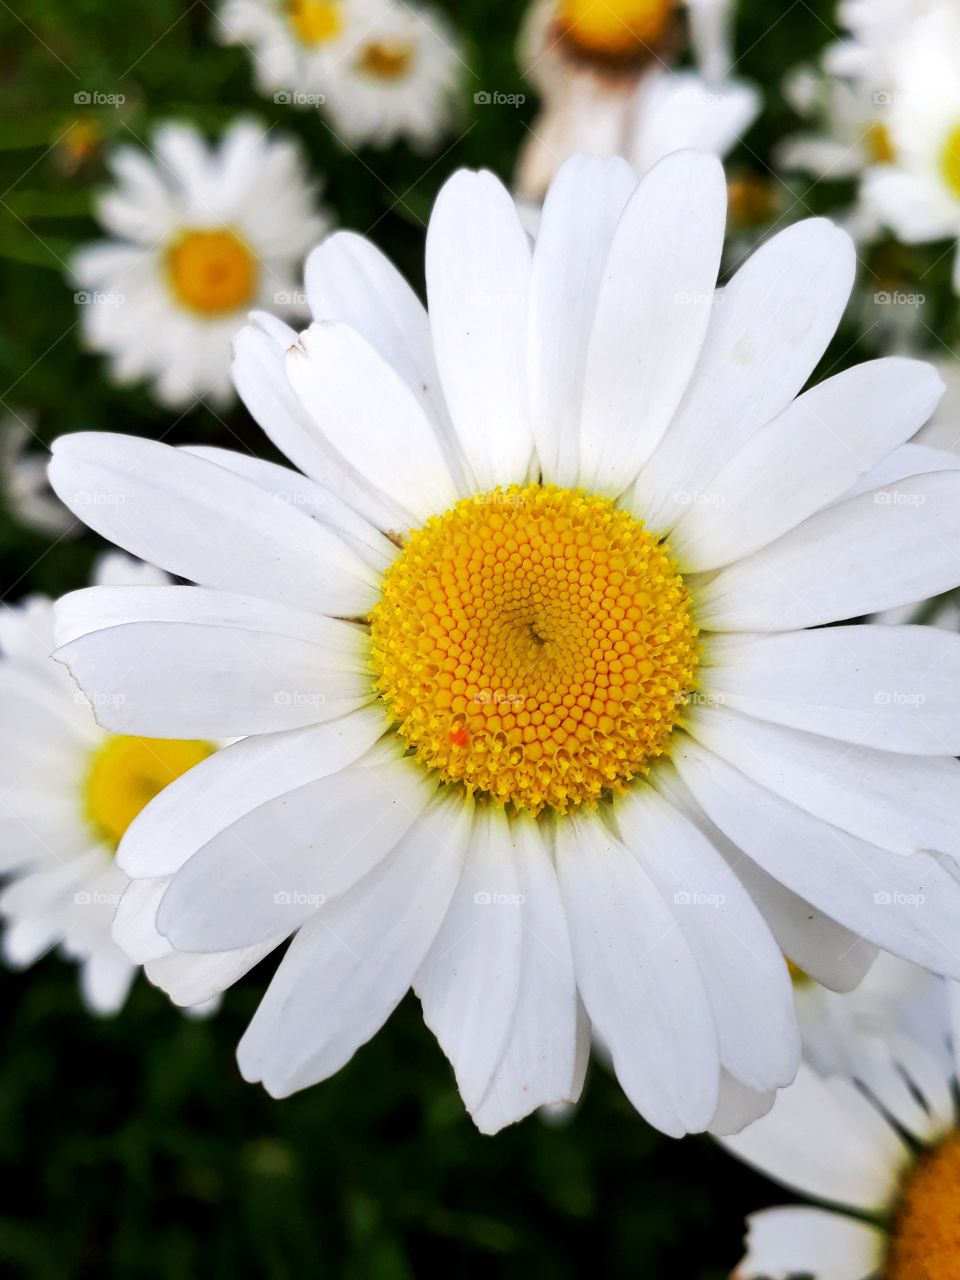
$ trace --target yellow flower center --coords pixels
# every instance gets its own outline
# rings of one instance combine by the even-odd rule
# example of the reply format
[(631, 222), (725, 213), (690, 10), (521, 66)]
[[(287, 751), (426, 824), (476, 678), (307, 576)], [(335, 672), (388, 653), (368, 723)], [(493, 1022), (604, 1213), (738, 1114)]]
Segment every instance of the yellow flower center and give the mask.
[(943, 175), (951, 191), (955, 196), (960, 197), (960, 125), (956, 125), (950, 133), (944, 146), (941, 159), (941, 164)]
[(110, 735), (94, 753), (86, 779), (84, 800), (87, 819), (101, 838), (115, 849), (129, 826), (148, 802), (172, 782), (215, 751), (215, 746), (209, 742), (156, 739), (122, 735)]
[(240, 309), (253, 300), (257, 282), (257, 265), (255, 257), (244, 241), (228, 229), (187, 231), (173, 244), (168, 253), (168, 270), (172, 290), (181, 304), (189, 309), (205, 315), (214, 315)]
[(329, 42), (339, 37), (343, 29), (342, 0), (288, 0), (287, 11), (289, 22), (301, 43), (312, 46)]
[(695, 681), (699, 646), (689, 593), (665, 547), (634, 518), (607, 499), (536, 484), (467, 498), (414, 532), (385, 576), (382, 599), (370, 616), (376, 685), (401, 736), (426, 766), (437, 769), (444, 780), (536, 814), (546, 805), (561, 813), (595, 803), (605, 792), (618, 792), (665, 750)]
[(878, 121), (873, 123), (868, 129), (865, 140), (867, 151), (873, 163), (880, 164), (893, 164), (896, 159), (896, 152), (890, 131), (886, 125)]
[(677, 0), (557, 0), (557, 23), (563, 34), (588, 54), (620, 59), (658, 42), (668, 34)]
[(415, 49), (412, 42), (401, 40), (379, 40), (369, 42), (363, 49), (358, 61), (358, 67), (360, 71), (374, 78), (389, 81), (398, 81), (410, 72), (414, 61)]
[(956, 1280), (960, 1273), (960, 1133), (955, 1132), (923, 1156), (907, 1179), (893, 1224), (891, 1244), (883, 1274), (884, 1280)]

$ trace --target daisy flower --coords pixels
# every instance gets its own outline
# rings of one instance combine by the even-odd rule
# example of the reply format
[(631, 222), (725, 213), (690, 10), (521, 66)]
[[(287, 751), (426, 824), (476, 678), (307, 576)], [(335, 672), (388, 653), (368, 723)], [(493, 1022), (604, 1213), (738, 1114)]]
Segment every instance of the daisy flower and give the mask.
[(232, 395), (229, 379), (230, 342), (252, 305), (269, 306), (290, 315), (299, 313), (296, 269), (306, 250), (324, 230), (327, 221), (316, 212), (316, 190), (307, 179), (300, 147), (291, 139), (268, 136), (257, 122), (236, 121), (212, 149), (193, 125), (167, 124), (156, 130), (150, 155), (131, 147), (116, 148), (109, 161), (116, 184), (100, 198), (97, 216), (112, 239), (81, 249), (72, 264), (85, 341), (90, 348), (109, 356), (111, 375), (121, 384), (148, 378), (160, 403), (183, 408), (201, 396), (222, 403)]
[[(280, 1097), (330, 1076), (378, 1029), (412, 985), (479, 1128), (492, 1132), (543, 1105), (577, 1098), (592, 1024), (635, 1108), (666, 1134), (740, 1126), (795, 1074), (799, 1044), (785, 954), (815, 977), (840, 987), (862, 976), (847, 959), (855, 937), (959, 977), (960, 880), (936, 856), (960, 851), (960, 638), (936, 629), (822, 625), (929, 595), (959, 581), (960, 474), (902, 466), (897, 451), (933, 412), (942, 384), (928, 365), (894, 358), (859, 366), (799, 394), (826, 350), (851, 290), (856, 259), (850, 239), (823, 219), (798, 224), (770, 239), (716, 295), (727, 195), (717, 158), (685, 151), (660, 162), (640, 183), (623, 160), (579, 157), (565, 166), (549, 194), (534, 249), (507, 190), (489, 173), (457, 172), (440, 193), (426, 236), (427, 311), (390, 263), (363, 237), (336, 234), (310, 256), (305, 277), (315, 322), (301, 335), (262, 315), (237, 337), (234, 375), (241, 397), (297, 471), (222, 450), (190, 451), (114, 434), (71, 435), (56, 444), (50, 478), (59, 496), (101, 534), (197, 586), (80, 591), (58, 605), (58, 652), (112, 731), (183, 737), (247, 735), (168, 787), (127, 831), (118, 863), (135, 881), (118, 909), (118, 937), (177, 1002), (212, 996), (293, 935), (238, 1052), (242, 1073)], [(923, 700), (877, 702), (876, 689), (923, 690)], [(165, 973), (149, 961), (173, 947)]]
[[(911, 244), (960, 239), (960, 74), (960, 14), (953, 4), (943, 4), (915, 24), (898, 53), (887, 120), (892, 149), (889, 163), (875, 168), (866, 177), (865, 201), (901, 241)], [(954, 257), (954, 287), (960, 293), (960, 251)]]
[[(136, 970), (110, 935), (117, 903), (130, 881), (116, 864), (115, 850), (128, 825), (154, 794), (216, 749), (209, 741), (162, 741), (104, 732), (96, 723), (91, 703), (77, 689), (62, 666), (52, 660), (54, 602), (36, 595), (17, 607), (3, 607), (0, 617), (0, 721), (4, 726), (0, 750), (0, 870), (7, 880), (0, 897), (0, 916), (5, 921), (2, 949), (7, 964), (26, 968), (54, 946), (80, 965), (81, 992), (88, 1007), (99, 1015), (116, 1012), (125, 1001)], [(115, 553), (102, 558), (94, 579), (104, 590), (157, 589), (170, 581), (163, 573)]]
[(931, 1280), (955, 1276), (958, 1256), (957, 1200), (960, 1183), (960, 1121), (956, 1099), (958, 1073), (955, 1054), (958, 1003), (954, 986), (920, 973), (912, 996), (923, 995), (920, 1039), (895, 1027), (882, 1034), (863, 1029), (854, 1018), (839, 1018), (831, 1029), (836, 1041), (833, 1062), (825, 1036), (827, 1065), (819, 1071), (804, 1063), (795, 1083), (779, 1095), (770, 1113), (741, 1134), (722, 1140), (731, 1153), (786, 1187), (827, 1207), (795, 1205), (764, 1210), (748, 1218), (747, 1254), (736, 1272), (737, 1280), (787, 1280), (801, 1275), (820, 1280)]
[(456, 34), (437, 11), (384, 0), (226, 0), (219, 17), (219, 36), (225, 44), (246, 44), (252, 51), (258, 88), (283, 103), (325, 107), (336, 132), (346, 143), (385, 146), (403, 137), (422, 150), (434, 145), (455, 120), (465, 67)]
[(50, 491), (47, 476), (48, 455), (46, 450), (30, 449), (31, 442), (36, 443), (35, 420), (31, 414), (12, 413), (0, 420), (0, 494), (9, 513), (24, 526), (46, 537), (61, 538), (79, 531), (80, 527), (69, 512)]
[[(762, 103), (755, 87), (703, 71), (673, 72), (663, 59), (671, 58), (677, 46), (678, 6), (670, 0), (638, 0), (621, 4), (557, 3), (553, 0), (533, 6), (521, 45), (521, 63), (542, 94), (543, 106), (519, 158), (516, 187), (522, 200), (540, 203), (560, 165), (575, 152), (623, 156), (640, 176), (670, 152), (688, 147), (724, 156), (755, 120)], [(727, 14), (727, 4), (691, 5), (691, 13)], [(714, 68), (729, 62), (729, 56), (713, 54), (706, 62)]]

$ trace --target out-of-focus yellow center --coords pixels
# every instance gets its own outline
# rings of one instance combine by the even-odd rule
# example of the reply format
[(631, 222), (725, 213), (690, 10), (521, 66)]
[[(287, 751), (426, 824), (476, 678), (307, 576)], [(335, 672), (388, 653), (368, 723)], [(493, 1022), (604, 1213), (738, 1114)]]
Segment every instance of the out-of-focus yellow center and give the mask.
[(188, 309), (206, 315), (215, 315), (239, 309), (253, 301), (257, 283), (257, 262), (249, 247), (231, 230), (188, 230), (173, 244), (168, 253), (168, 269), (172, 289), (179, 302)]
[(288, 0), (287, 11), (290, 24), (301, 43), (313, 46), (329, 42), (336, 39), (341, 35), (344, 25), (342, 6), (342, 0)]
[(899, 1207), (893, 1220), (889, 1252), (882, 1280), (956, 1280), (960, 1275), (960, 1134), (955, 1132), (922, 1156), (904, 1186)]
[(896, 152), (890, 131), (886, 125), (878, 121), (870, 125), (865, 138), (866, 149), (872, 162), (876, 164), (893, 164), (896, 159)]
[(557, 0), (557, 23), (563, 34), (588, 53), (617, 58), (628, 56), (638, 48), (656, 43), (668, 32), (677, 0)]
[(793, 986), (797, 990), (801, 990), (809, 988), (814, 985), (814, 980), (802, 969), (786, 956), (786, 962)]
[(100, 836), (113, 848), (117, 846), (131, 823), (150, 800), (176, 779), (214, 752), (216, 748), (210, 742), (157, 739), (112, 734), (94, 753), (86, 779), (84, 800), (87, 819)]
[(371, 614), (372, 648), (377, 687), (401, 736), (425, 765), (438, 770), (444, 780), (536, 814), (546, 806), (563, 813), (596, 802), (606, 792), (617, 792), (665, 751), (695, 682), (700, 647), (689, 592), (664, 546), (635, 519), (608, 500), (550, 486), (528, 486), (466, 498), (413, 533), (385, 577), (382, 600)]
[(388, 81), (396, 81), (405, 77), (410, 71), (414, 63), (415, 48), (412, 42), (403, 40), (375, 40), (364, 45), (358, 60), (358, 67), (360, 71), (376, 79)]
[(957, 125), (950, 133), (944, 146), (941, 158), (942, 171), (948, 186), (953, 194), (960, 199), (960, 125)]

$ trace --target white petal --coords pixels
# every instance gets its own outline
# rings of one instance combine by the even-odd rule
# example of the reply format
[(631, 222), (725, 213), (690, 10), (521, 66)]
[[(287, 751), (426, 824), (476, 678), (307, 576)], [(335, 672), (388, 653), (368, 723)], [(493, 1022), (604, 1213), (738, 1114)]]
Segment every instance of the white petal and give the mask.
[(256, 965), (277, 946), (277, 938), (272, 938), (261, 944), (229, 952), (205, 954), (176, 953), (146, 962), (144, 972), (149, 981), (165, 992), (174, 1004), (187, 1008), (195, 1008), (214, 999)]
[(791, 982), (784, 959), (767, 927), (740, 881), (702, 833), (655, 791), (638, 781), (614, 805), (614, 814), (625, 845), (637, 859), (672, 913), (698, 964), (716, 1022), (722, 1066), (740, 1082), (757, 1091), (767, 1091), (789, 1084), (796, 1072), (800, 1049)]
[(718, 472), (757, 431), (782, 411), (800, 390), (819, 361), (835, 331), (852, 288), (856, 258), (850, 238), (824, 219), (812, 219), (785, 229), (755, 252), (718, 296), (697, 369), (678, 412), (664, 440), (637, 480), (631, 509), (653, 529), (666, 533), (700, 492), (705, 491)]
[(763, 786), (827, 822), (894, 853), (910, 854), (924, 849), (960, 855), (960, 763), (950, 757), (921, 758), (857, 747), (796, 730), (783, 728), (720, 708), (703, 708), (692, 713), (686, 726), (693, 738)]
[(697, 362), (710, 319), (722, 247), (727, 199), (723, 168), (716, 156), (680, 151), (661, 161), (641, 182), (619, 221), (605, 265), (587, 357), (580, 443), (580, 482), (589, 489), (616, 495), (624, 491), (653, 452), (678, 408)]
[(718, 568), (766, 545), (836, 499), (841, 498), (854, 482), (915, 433), (931, 415), (943, 392), (943, 382), (932, 365), (893, 357), (860, 365), (823, 382), (795, 400), (782, 414), (748, 441), (709, 484), (709, 491), (688, 507), (670, 535), (670, 550), (683, 568), (700, 571)]
[(350, 231), (339, 231), (330, 236), (308, 256), (305, 269), (305, 284), (313, 319), (341, 321), (359, 333), (400, 376), (426, 412), (443, 445), (445, 456), (459, 485), (471, 478), (464, 475), (464, 458), (453, 433), (439, 381), (427, 311), (402, 275), (371, 241)]
[(877, 948), (845, 928), (772, 877), (728, 839), (707, 817), (671, 764), (661, 763), (653, 778), (656, 788), (693, 823), (698, 827), (736, 873), (763, 916), (781, 951), (818, 983), (833, 991), (846, 992), (858, 986), (877, 956)]
[(381, 1027), (406, 992), (445, 915), (458, 880), (472, 823), (472, 807), (453, 791), (438, 796), (388, 858), (345, 895), (323, 907), (294, 939), (238, 1048), (238, 1061), (245, 1080), (262, 1082), (272, 1095), (279, 1098), (331, 1076)]
[(442, 188), (433, 210), (427, 234), (426, 271), (431, 328), (441, 381), (458, 440), (481, 491), (524, 480), (533, 450), (526, 379), (527, 314), (532, 254), (513, 201), (501, 183), (491, 173), (459, 171)]
[(879, 1273), (887, 1253), (886, 1235), (876, 1226), (842, 1215), (803, 1206), (790, 1206), (765, 1210), (748, 1217), (747, 1253), (735, 1273), (739, 1280), (789, 1280), (800, 1274), (814, 1276), (818, 1280), (867, 1280)]
[(851, 1082), (842, 1079), (822, 1080), (804, 1063), (794, 1084), (780, 1093), (771, 1111), (739, 1134), (721, 1139), (722, 1146), (782, 1185), (815, 1198), (866, 1211), (886, 1209), (898, 1190), (898, 1178), (910, 1152), (891, 1126)]
[(282, 937), (311, 916), (326, 900), (346, 891), (390, 853), (423, 810), (437, 784), (419, 764), (399, 757), (375, 767), (353, 766), (290, 791), (253, 809), (207, 843), (178, 870), (157, 912), (157, 928), (180, 951), (221, 952), (257, 944), (271, 936)]
[(67, 633), (78, 625), (92, 631), (59, 647), (55, 655), (93, 699), (99, 723), (113, 732), (153, 737), (214, 738), (273, 732), (338, 719), (373, 699), (366, 632), (355, 624), (284, 608), (266, 601), (194, 587), (89, 588), (60, 601), (60, 629)]
[(482, 1102), (471, 1114), (482, 1133), (494, 1133), (545, 1105), (576, 1100), (583, 1078), (578, 1059), (578, 1000), (569, 934), (554, 864), (536, 822), (528, 818), (515, 818), (511, 821), (521, 898), (522, 944), (519, 994), (505, 1051)]
[(411, 513), (416, 524), (454, 504), (459, 496), (437, 436), (418, 401), (396, 371), (356, 332), (343, 324), (327, 321), (311, 325), (287, 354), (285, 365), (291, 384), (327, 441), (353, 470), (400, 507)]
[(377, 741), (385, 730), (382, 709), (375, 707), (361, 710), (340, 721), (263, 738), (255, 737), (224, 747), (166, 787), (141, 812), (127, 830), (117, 853), (118, 864), (130, 877), (171, 876), (199, 849), (256, 807), (351, 765)]
[(480, 1106), (503, 1057), (520, 994), (523, 943), (520, 882), (515, 847), (519, 839), (503, 812), (492, 807), (479, 812), (460, 881), (446, 918), (414, 982), (414, 989), (422, 1004), (424, 1019), (452, 1064), (461, 1096), (471, 1113)]
[(112, 936), (115, 943), (132, 962), (139, 964), (169, 955), (172, 949), (168, 941), (161, 936), (156, 927), (156, 914), (170, 880), (168, 876), (154, 879), (134, 880), (129, 882), (118, 905), (112, 928)]
[(682, 778), (713, 822), (748, 856), (782, 884), (851, 930), (888, 951), (936, 973), (960, 978), (960, 948), (956, 940), (956, 921), (960, 913), (960, 883), (953, 872), (926, 853), (907, 857), (874, 847), (818, 819), (769, 792), (691, 741), (673, 756)]
[(377, 577), (335, 534), (295, 509), (283, 506), (254, 485), (216, 465), (154, 441), (112, 434), (76, 433), (55, 442), (50, 470), (50, 482), (60, 498), (97, 532), (147, 561), (202, 585), (249, 593), (348, 617), (363, 614), (377, 599)]
[(567, 818), (557, 831), (558, 873), (570, 926), (578, 985), (592, 1024), (609, 1047), (618, 1080), (633, 1105), (654, 1126), (673, 1137), (706, 1129), (717, 1109), (720, 1072), (717, 1036), (707, 993), (696, 962), (671, 913), (637, 859), (593, 821)]
[(83, 963), (81, 969), (81, 989), (85, 1003), (92, 1012), (99, 1015), (109, 1015), (117, 1013), (125, 1003), (137, 971), (119, 949), (108, 941), (89, 956)]
[(723, 1070), (722, 1075), (717, 1109), (709, 1127), (709, 1132), (715, 1136), (727, 1136), (737, 1134), (756, 1120), (770, 1112), (777, 1095), (775, 1091), (765, 1093), (753, 1091)]
[(712, 645), (704, 680), (710, 698), (723, 705), (765, 720), (852, 743), (907, 754), (960, 756), (960, 636), (935, 627), (858, 625), (758, 636), (732, 637), (729, 644)]
[(578, 482), (580, 426), (588, 343), (604, 270), (616, 225), (638, 182), (628, 164), (620, 158), (577, 155), (563, 165), (551, 185), (544, 204), (542, 219), (534, 250), (530, 302), (530, 393), (534, 436), (544, 482), (569, 486)]
[(707, 630), (786, 631), (860, 616), (931, 597), (960, 583), (960, 555), (955, 549), (960, 539), (960, 473), (943, 472), (916, 477), (889, 488), (861, 495), (827, 508), (762, 550), (721, 571), (697, 596), (700, 621)]

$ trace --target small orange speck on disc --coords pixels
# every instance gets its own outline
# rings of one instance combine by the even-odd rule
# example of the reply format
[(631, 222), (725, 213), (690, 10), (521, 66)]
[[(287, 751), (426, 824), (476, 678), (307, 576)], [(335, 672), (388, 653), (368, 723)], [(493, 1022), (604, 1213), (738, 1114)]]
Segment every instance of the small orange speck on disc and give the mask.
[(469, 736), (465, 728), (461, 726), (451, 731), (449, 735), (450, 741), (455, 747), (464, 748), (468, 745), (469, 740)]

